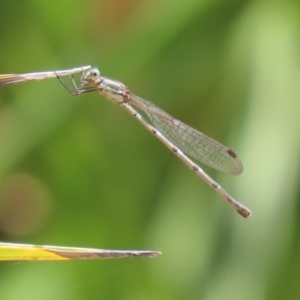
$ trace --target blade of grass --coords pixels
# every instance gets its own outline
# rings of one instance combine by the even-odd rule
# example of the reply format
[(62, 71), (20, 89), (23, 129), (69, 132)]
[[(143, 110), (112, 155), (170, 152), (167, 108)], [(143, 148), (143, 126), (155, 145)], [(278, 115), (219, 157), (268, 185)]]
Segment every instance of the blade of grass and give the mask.
[(8, 243), (0, 243), (0, 261), (47, 261), (70, 260), (102, 259), (108, 259), (127, 258), (145, 256), (152, 257), (157, 256), (162, 253), (158, 251), (142, 250), (114, 250), (98, 249), (90, 248), (68, 247), (59, 246), (39, 245), (20, 244)]
[(52, 71), (38, 72), (19, 74), (0, 74), (0, 86), (3, 86), (16, 83), (31, 81), (36, 80), (40, 80), (52, 78), (56, 78), (58, 76), (68, 76), (83, 72), (83, 71), (91, 68), (91, 66), (83, 66), (81, 67), (56, 71)]

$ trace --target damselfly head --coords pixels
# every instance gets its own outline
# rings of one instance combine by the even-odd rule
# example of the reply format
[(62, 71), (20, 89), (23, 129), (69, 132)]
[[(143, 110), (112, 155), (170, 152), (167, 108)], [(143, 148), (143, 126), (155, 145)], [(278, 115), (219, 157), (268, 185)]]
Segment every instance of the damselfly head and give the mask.
[(81, 77), (81, 84), (85, 86), (86, 85), (98, 84), (101, 80), (100, 71), (96, 68), (92, 68), (83, 72), (82, 76)]

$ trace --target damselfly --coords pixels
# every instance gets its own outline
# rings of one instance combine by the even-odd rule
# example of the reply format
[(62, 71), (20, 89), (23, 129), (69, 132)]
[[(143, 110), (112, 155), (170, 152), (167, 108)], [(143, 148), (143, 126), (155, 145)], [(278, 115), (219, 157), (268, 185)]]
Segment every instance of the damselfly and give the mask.
[[(97, 91), (123, 108), (139, 122), (144, 127), (149, 131), (168, 148), (186, 165), (199, 177), (219, 194), (225, 200), (241, 215), (246, 218), (250, 216), (251, 212), (248, 208), (237, 201), (222, 187), (213, 179), (198, 165), (191, 158), (203, 163), (217, 170), (232, 174), (239, 174), (242, 170), (242, 164), (234, 151), (191, 127), (176, 119), (150, 102), (143, 99), (133, 94), (123, 83), (101, 76), (97, 68), (82, 69), (82, 75), (78, 86), (72, 73), (70, 75), (75, 91), (70, 90), (62, 79), (60, 74), (57, 71), (57, 77), (64, 86), (73, 95), (79, 95), (93, 91)], [(139, 111), (143, 112), (147, 116), (146, 120)]]

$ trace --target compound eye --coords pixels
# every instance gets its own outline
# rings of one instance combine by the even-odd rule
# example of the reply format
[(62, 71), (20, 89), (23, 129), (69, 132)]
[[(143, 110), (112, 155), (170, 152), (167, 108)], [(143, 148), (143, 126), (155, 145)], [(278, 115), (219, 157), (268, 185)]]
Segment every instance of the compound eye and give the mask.
[(90, 70), (90, 78), (93, 80), (95, 80), (100, 77), (100, 73), (98, 69), (94, 68), (95, 69)]

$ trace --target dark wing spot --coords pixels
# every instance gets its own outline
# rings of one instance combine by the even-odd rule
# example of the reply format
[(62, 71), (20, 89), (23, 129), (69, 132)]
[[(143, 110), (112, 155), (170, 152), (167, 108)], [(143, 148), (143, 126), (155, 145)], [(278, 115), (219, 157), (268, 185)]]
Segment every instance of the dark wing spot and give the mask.
[(231, 157), (236, 158), (237, 156), (237, 155), (233, 150), (229, 149), (228, 148), (227, 152)]

